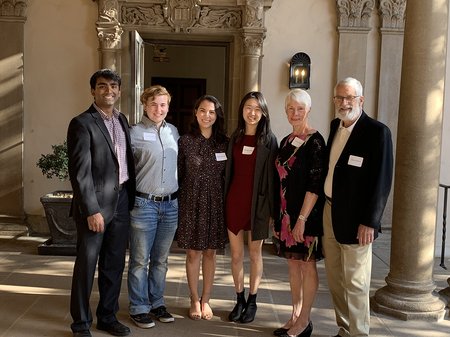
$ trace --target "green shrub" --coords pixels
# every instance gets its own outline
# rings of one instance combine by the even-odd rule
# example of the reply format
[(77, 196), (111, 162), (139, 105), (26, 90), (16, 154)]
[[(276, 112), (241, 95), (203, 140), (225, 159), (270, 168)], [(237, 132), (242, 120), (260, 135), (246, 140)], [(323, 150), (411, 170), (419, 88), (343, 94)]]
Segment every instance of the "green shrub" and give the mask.
[(68, 171), (68, 164), (67, 143), (65, 140), (62, 144), (52, 145), (52, 153), (46, 154), (42, 154), (38, 161), (37, 160), (36, 166), (41, 169), (43, 175), (50, 179), (56, 177), (63, 181), (67, 180), (69, 178)]

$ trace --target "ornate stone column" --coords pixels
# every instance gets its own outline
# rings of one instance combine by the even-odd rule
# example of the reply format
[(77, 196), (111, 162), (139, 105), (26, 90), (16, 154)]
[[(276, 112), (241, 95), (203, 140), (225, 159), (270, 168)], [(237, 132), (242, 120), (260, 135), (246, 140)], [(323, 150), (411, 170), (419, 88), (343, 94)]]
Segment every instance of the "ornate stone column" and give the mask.
[(247, 0), (242, 10), (243, 16), (242, 38), (243, 44), (242, 61), (243, 73), (242, 94), (244, 95), (250, 91), (258, 91), (260, 88), (260, 73), (263, 43), (265, 36), (265, 30), (263, 21), (264, 15), (264, 0)]
[(100, 58), (100, 68), (109, 68), (115, 70), (120, 73), (120, 60), (121, 38), (123, 31), (121, 24), (118, 19), (119, 7), (118, 0), (99, 0), (99, 15), (97, 23), (96, 21), (97, 29), (97, 33), (100, 44), (99, 48)]
[(350, 76), (357, 78), (364, 85), (365, 84), (367, 45), (367, 36), (370, 30), (369, 21), (374, 8), (375, 0), (336, 0), (339, 23), (338, 29), (339, 35), (339, 53), (337, 75), (338, 79)]
[(445, 306), (444, 302), (432, 292), (436, 287), (433, 281), (434, 247), (439, 178), (445, 67), (448, 12), (448, 0), (408, 0), (406, 10), (407, 16), (405, 28), (398, 128), (391, 251), (390, 271), (386, 279), (387, 285), (377, 291), (372, 299), (372, 304), (375, 311), (394, 316), (403, 319), (437, 320), (443, 318)]
[(0, 218), (8, 222), (16, 222), (23, 223), (25, 216), (23, 206), (23, 165), (22, 161), (23, 155), (24, 85), (23, 77), (24, 61), (24, 35), (26, 16), (27, 1), (21, 0), (0, 0), (0, 81), (1, 85), (0, 92), (0, 169), (1, 173), (0, 178)]
[[(398, 114), (400, 94), (400, 89), (403, 47), (406, 0), (380, 0), (379, 5), (379, 10), (381, 21), (381, 49), (379, 75), (379, 83), (384, 84), (379, 86), (378, 103), (378, 114), (377, 119), (387, 125), (391, 130), (395, 153), (397, 134)], [(393, 192), (391, 193), (383, 215), (382, 226), (391, 226), (392, 222)]]

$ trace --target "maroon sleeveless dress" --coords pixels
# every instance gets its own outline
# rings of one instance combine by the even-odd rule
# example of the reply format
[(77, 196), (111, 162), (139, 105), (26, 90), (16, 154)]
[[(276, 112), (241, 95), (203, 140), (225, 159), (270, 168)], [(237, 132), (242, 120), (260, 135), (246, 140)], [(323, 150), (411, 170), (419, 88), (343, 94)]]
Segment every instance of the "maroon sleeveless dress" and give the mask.
[[(251, 230), (251, 209), (253, 189), (254, 175), (256, 159), (256, 136), (244, 135), (242, 139), (233, 144), (233, 175), (228, 193), (226, 197), (226, 218), (227, 228), (236, 235), (242, 230), (247, 231)], [(246, 146), (254, 150), (251, 154), (243, 154), (243, 149)]]

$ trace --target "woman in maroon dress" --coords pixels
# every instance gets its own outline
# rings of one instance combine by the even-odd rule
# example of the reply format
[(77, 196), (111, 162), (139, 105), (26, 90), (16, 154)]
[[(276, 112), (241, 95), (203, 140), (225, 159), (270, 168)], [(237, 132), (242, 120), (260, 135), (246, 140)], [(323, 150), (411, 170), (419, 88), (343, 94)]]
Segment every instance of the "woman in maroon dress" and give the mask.
[[(269, 233), (269, 224), (277, 216), (278, 208), (276, 200), (278, 180), (275, 167), (275, 158), (277, 150), (277, 140), (270, 128), (270, 120), (266, 100), (260, 92), (249, 92), (242, 100), (239, 107), (238, 126), (232, 135), (228, 146), (225, 179), (226, 213), (226, 221), (231, 253), (231, 269), (237, 295), (237, 303), (229, 315), (229, 321), (248, 323), (253, 321), (257, 310), (256, 297), (263, 271), (262, 248), (263, 240), (267, 238)], [(244, 280), (244, 233), (248, 234), (248, 246), (250, 261), (250, 281), (249, 298), (245, 301)]]
[[(179, 223), (177, 235), (178, 246), (187, 250), (186, 255), (186, 270), (191, 302), (189, 313), (189, 317), (194, 320), (203, 319), (209, 320), (214, 316), (209, 302), (214, 279), (216, 263), (216, 249), (224, 249), (227, 238), (223, 208), (223, 195), (224, 175), (228, 140), (224, 131), (224, 116), (222, 106), (214, 96), (204, 95), (197, 100), (194, 109), (194, 120), (191, 126), (191, 132), (179, 138), (178, 164), (179, 200)], [(199, 295), (198, 288), (200, 269), (202, 265), (203, 284), (201, 298)]]

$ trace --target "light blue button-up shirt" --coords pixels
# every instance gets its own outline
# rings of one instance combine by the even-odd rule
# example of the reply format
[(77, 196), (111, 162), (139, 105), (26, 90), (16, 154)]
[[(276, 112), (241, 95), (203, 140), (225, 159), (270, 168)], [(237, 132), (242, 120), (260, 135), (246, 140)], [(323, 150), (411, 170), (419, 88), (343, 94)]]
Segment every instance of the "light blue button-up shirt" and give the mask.
[(140, 122), (132, 127), (130, 133), (132, 146), (136, 168), (137, 191), (144, 193), (160, 196), (170, 195), (178, 190), (177, 171), (177, 164), (178, 144), (179, 134), (177, 128), (171, 124), (163, 121), (160, 128), (144, 114)]

